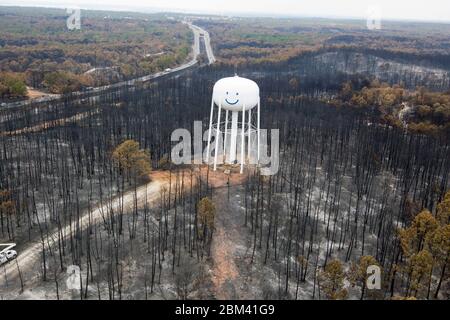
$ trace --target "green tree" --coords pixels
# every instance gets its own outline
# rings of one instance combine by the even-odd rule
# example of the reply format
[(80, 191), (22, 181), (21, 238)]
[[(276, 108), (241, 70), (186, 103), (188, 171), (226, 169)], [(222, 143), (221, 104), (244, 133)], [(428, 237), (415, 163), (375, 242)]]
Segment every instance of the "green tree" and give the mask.
[(198, 205), (198, 209), (197, 209), (199, 221), (201, 225), (206, 227), (211, 230), (215, 229), (214, 228), (214, 222), (216, 211), (215, 206), (211, 200), (207, 197), (203, 197), (200, 201)]
[(410, 292), (414, 292), (413, 296), (415, 297), (419, 291), (421, 289), (427, 286), (429, 283), (433, 266), (433, 257), (429, 251), (425, 250), (422, 250), (417, 253), (412, 255), (408, 260), (408, 266), (409, 284), (407, 287), (407, 297)]
[(450, 224), (446, 224), (441, 226), (428, 236), (427, 241), (428, 246), (432, 255), (433, 255), (434, 261), (441, 269), (438, 283), (434, 294), (434, 298), (437, 298), (441, 287), (447, 272), (447, 267), (450, 255)]
[(339, 260), (331, 260), (325, 267), (323, 271), (319, 274), (320, 281), (320, 285), (321, 289), (325, 294), (327, 299), (336, 300), (341, 300), (347, 298), (348, 293), (344, 286), (345, 274), (342, 264)]
[(71, 72), (67, 71), (57, 71), (48, 73), (44, 77), (43, 84), (50, 92), (55, 93), (66, 93), (74, 91), (80, 90), (84, 87), (92, 85), (93, 81), (91, 77), (87, 75), (77, 75)]
[(216, 208), (212, 201), (207, 197), (203, 197), (199, 202), (197, 206), (197, 212), (198, 226), (197, 224), (198, 235), (201, 240), (203, 240), (203, 245), (208, 248), (210, 248), (211, 241), (212, 239), (212, 235), (214, 231), (214, 221), (216, 213)]
[(435, 217), (427, 210), (422, 210), (414, 219), (410, 227), (404, 229), (400, 229), (399, 232), (402, 249), (406, 257), (409, 257), (423, 249), (427, 235), (435, 231), (438, 227), (438, 223)]
[(428, 235), (426, 241), (430, 251), (432, 254), (435, 262), (441, 269), (438, 283), (434, 294), (434, 298), (438, 297), (441, 286), (448, 273), (447, 268), (450, 256), (450, 226), (449, 222), (450, 214), (450, 190), (445, 195), (443, 200), (437, 205), (437, 219), (440, 225), (434, 232)]
[(14, 231), (13, 216), (16, 211), (15, 203), (12, 199), (10, 191), (6, 190), (0, 190), (0, 222), (1, 226), (2, 234), (4, 233), (4, 227), (5, 223), (4, 218), (6, 218), (6, 227), (9, 239), (12, 240), (14, 239)]
[(23, 97), (27, 95), (27, 88), (24, 80), (22, 76), (18, 74), (8, 72), (0, 73), (0, 93), (1, 97), (7, 97), (5, 98), (14, 97)]
[(450, 191), (447, 191), (445, 195), (443, 200), (438, 204), (437, 209), (437, 218), (441, 224), (448, 224), (450, 221)]
[(141, 176), (149, 174), (151, 171), (151, 165), (149, 152), (145, 150), (139, 149), (139, 143), (133, 140), (127, 140), (122, 143), (116, 147), (112, 155), (114, 161), (119, 164), (120, 168), (124, 170), (129, 174), (132, 173)]
[[(120, 170), (125, 172), (130, 185), (133, 181), (135, 195), (134, 212), (132, 216), (132, 228), (131, 236), (134, 237), (136, 232), (136, 225), (138, 212), (137, 209), (137, 178), (141, 176), (147, 176), (151, 171), (150, 155), (147, 151), (139, 149), (139, 143), (133, 140), (127, 140), (116, 147), (112, 155), (113, 161), (119, 165)], [(121, 191), (123, 192), (125, 188), (125, 181), (124, 174), (121, 174)], [(119, 234), (122, 234), (122, 226), (123, 222), (122, 218), (122, 214), (120, 214), (119, 223)], [(129, 177), (132, 176), (132, 181)]]
[(450, 192), (447, 192), (443, 200), (438, 204), (436, 218), (428, 210), (424, 210), (415, 217), (410, 226), (399, 231), (401, 246), (406, 259), (406, 265), (403, 267), (407, 274), (409, 283), (406, 294), (407, 295), (413, 292), (415, 297), (423, 288), (427, 283), (427, 297), (429, 297), (431, 288), (433, 271), (435, 265), (441, 269), (439, 280), (433, 297), (437, 297), (443, 281), (446, 275), (446, 270), (450, 253), (450, 224), (448, 224), (450, 207)]

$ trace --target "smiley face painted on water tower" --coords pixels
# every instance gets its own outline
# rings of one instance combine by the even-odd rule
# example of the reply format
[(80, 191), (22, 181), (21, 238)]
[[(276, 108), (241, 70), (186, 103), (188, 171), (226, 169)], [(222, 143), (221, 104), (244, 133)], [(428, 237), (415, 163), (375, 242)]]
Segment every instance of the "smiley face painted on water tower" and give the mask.
[(254, 81), (237, 76), (224, 78), (216, 82), (213, 89), (213, 99), (216, 105), (220, 105), (223, 109), (231, 111), (243, 111), (245, 106), (246, 111), (257, 106), (259, 99), (259, 87)]

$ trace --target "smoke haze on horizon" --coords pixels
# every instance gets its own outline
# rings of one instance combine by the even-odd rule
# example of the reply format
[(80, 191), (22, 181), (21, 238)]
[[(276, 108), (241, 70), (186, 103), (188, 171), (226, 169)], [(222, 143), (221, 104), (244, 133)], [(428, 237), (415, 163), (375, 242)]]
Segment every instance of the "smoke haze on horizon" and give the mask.
[(152, 0), (148, 1), (142, 0), (128, 0), (125, 6), (121, 0), (98, 0), (94, 3), (84, 0), (77, 1), (73, 0), (58, 1), (54, 0), (1, 0), (0, 5), (64, 7), (77, 6), (81, 8), (100, 10), (159, 11), (168, 11), (192, 13), (204, 13), (230, 15), (299, 16), (345, 18), (366, 18), (370, 7), (379, 7), (382, 12), (382, 19), (389, 20), (443, 21), (450, 22), (450, 2), (439, 0), (420, 1), (416, 0), (407, 1), (377, 0), (316, 0), (312, 1), (298, 0), (263, 0), (243, 2), (239, 0), (192, 0), (188, 1), (178, 0)]

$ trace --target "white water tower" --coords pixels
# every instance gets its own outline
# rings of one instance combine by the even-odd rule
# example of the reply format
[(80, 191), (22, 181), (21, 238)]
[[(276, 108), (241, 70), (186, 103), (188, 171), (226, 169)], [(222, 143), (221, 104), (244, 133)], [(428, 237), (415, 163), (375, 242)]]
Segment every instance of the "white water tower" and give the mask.
[[(210, 117), (206, 160), (209, 164), (211, 137), (212, 133), (215, 129), (214, 170), (217, 168), (218, 152), (221, 148), (223, 151), (222, 156), (225, 163), (233, 164), (240, 160), (240, 171), (243, 172), (243, 168), (246, 158), (249, 162), (258, 163), (260, 150), (260, 105), (259, 86), (253, 81), (242, 77), (236, 76), (221, 79), (215, 83), (213, 90)], [(240, 139), (240, 151), (236, 149)], [(219, 140), (223, 141), (223, 146), (219, 146)], [(225, 114), (224, 121), (221, 121), (223, 112)], [(229, 121), (229, 113), (231, 113), (231, 121)], [(251, 111), (257, 106), (256, 112)]]

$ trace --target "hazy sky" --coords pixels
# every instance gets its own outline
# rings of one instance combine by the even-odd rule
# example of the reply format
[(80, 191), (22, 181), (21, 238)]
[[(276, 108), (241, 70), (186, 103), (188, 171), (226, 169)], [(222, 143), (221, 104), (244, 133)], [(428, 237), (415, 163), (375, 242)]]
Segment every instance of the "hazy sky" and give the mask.
[(444, 0), (126, 0), (97, 0), (93, 1), (83, 0), (65, 0), (61, 1), (51, 0), (0, 0), (1, 5), (38, 5), (63, 7), (76, 5), (82, 8), (88, 8), (108, 10), (122, 10), (157, 9), (177, 11), (228, 14), (238, 13), (245, 14), (311, 16), (322, 17), (367, 17), (369, 8), (375, 6), (380, 8), (383, 19), (429, 20), (450, 21), (450, 0)]

